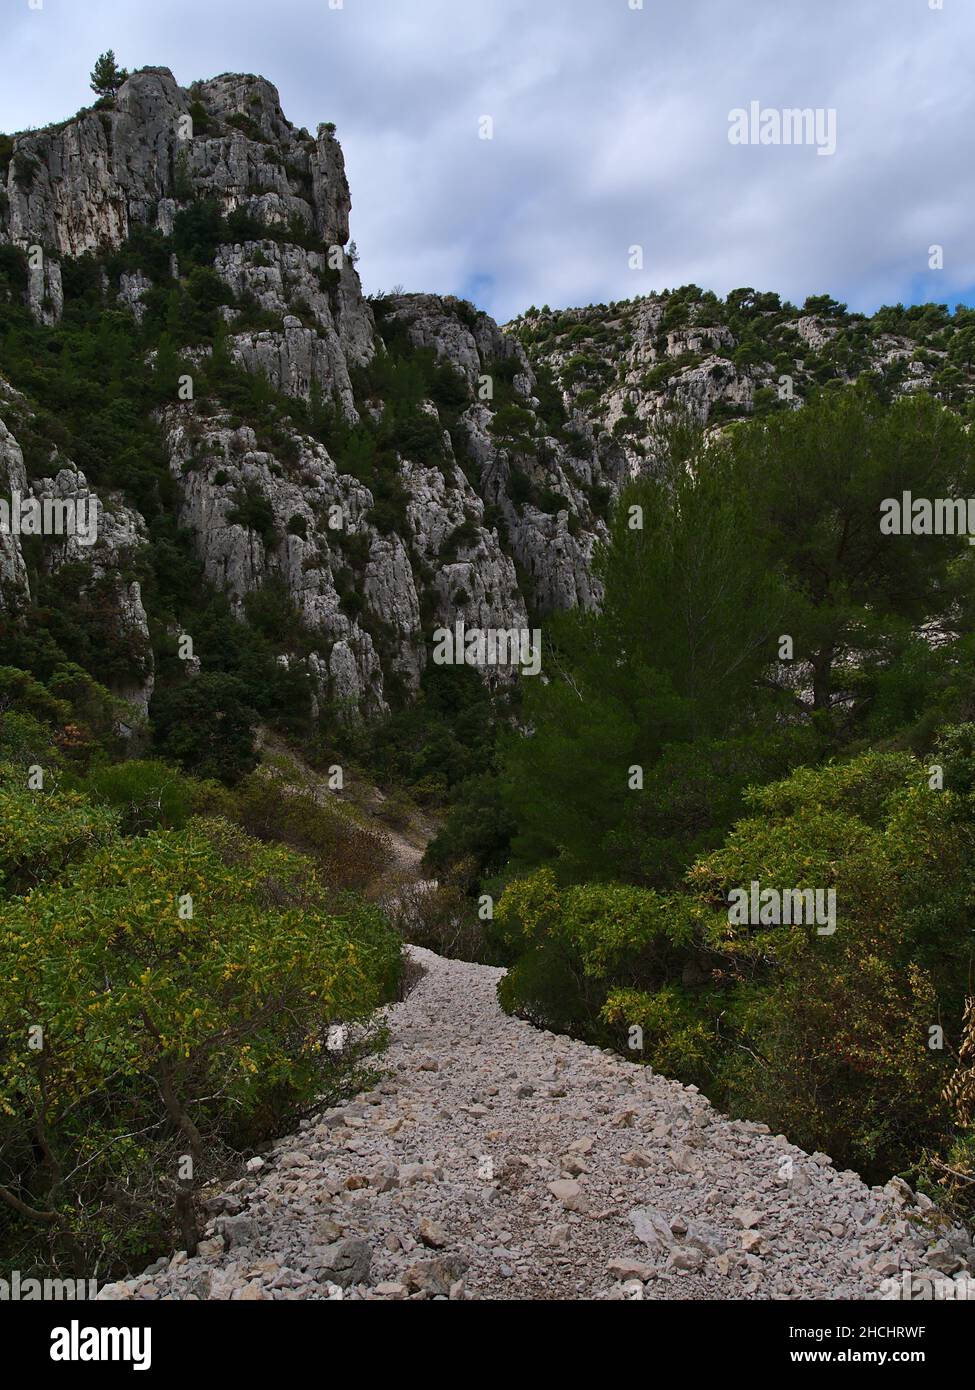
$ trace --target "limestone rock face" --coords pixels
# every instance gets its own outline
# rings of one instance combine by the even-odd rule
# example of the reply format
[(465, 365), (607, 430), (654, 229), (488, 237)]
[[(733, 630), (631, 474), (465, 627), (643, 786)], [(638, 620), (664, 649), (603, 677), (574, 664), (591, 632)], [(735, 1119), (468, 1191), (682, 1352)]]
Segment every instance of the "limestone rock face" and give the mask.
[[(170, 466), (181, 490), (180, 523), (193, 533), (207, 579), (227, 593), (236, 611), (243, 613), (245, 600), (273, 578), (283, 583), (303, 623), (322, 643), (311, 673), (326, 680), (327, 693), (339, 703), (356, 705), (365, 713), (379, 713), (385, 708), (381, 663), (371, 635), (343, 605), (340, 596), (345, 562), (335, 537), (363, 536), (371, 563), (373, 536), (363, 520), (373, 498), (353, 477), (341, 476), (322, 446), (310, 440), (297, 440), (297, 461), (287, 477), (273, 455), (260, 448), (251, 427), (234, 428), (221, 416), (200, 424), (189, 409), (172, 409), (166, 417)], [(268, 509), (268, 525), (263, 535), (251, 528), (241, 514), (246, 497), (262, 499)], [(408, 592), (399, 598), (412, 615), (417, 596)], [(396, 556), (401, 581), (406, 579), (401, 557)], [(416, 672), (416, 660), (403, 659), (408, 670)], [(341, 528), (330, 532), (328, 522), (337, 520)]]
[[(13, 609), (22, 601), (30, 597), (29, 580), (19, 538), (0, 529), (0, 611)], [(27, 491), (23, 454), (19, 444), (5, 424), (0, 419), (0, 496), (9, 503), (14, 494), (25, 495)]]
[[(475, 389), (484, 367), (493, 361), (515, 361), (526, 385), (534, 385), (534, 379), (523, 348), (517, 340), (503, 333), (491, 318), (452, 296), (421, 294), (395, 294), (385, 298), (385, 310), (387, 319), (403, 326), (411, 343), (418, 348), (432, 348), (440, 359), (448, 363), (465, 377), (471, 389)], [(530, 389), (520, 393), (530, 397)]]
[[(281, 329), (232, 335), (232, 355), (249, 371), (260, 371), (283, 393), (308, 398), (315, 383), (325, 397), (335, 394), (348, 418), (358, 419), (349, 374), (350, 366), (367, 364), (374, 355), (375, 324), (370, 307), (363, 298), (357, 273), (346, 256), (341, 256), (341, 268), (329, 266), (329, 256), (291, 245), (265, 241), (221, 247), (215, 261), (215, 270), (237, 297), (250, 296), (265, 313), (280, 316)], [(295, 307), (301, 308), (302, 317), (295, 316)]]
[[(114, 684), (113, 692), (133, 707), (133, 720), (122, 732), (131, 732), (147, 715), (154, 684), (154, 670), (148, 619), (139, 582), (126, 577), (136, 551), (146, 543), (147, 535), (144, 519), (112, 493), (101, 498), (89, 487), (84, 473), (60, 458), (54, 475), (28, 479), (21, 447), (8, 425), (0, 418), (0, 496), (9, 505), (15, 497), (36, 499), (42, 510), (50, 506), (52, 516), (65, 516), (64, 504), (70, 505), (72, 515), (92, 518), (91, 541), (72, 530), (54, 534), (46, 532), (40, 536), (39, 564), (43, 573), (54, 574), (67, 565), (78, 567), (82, 595), (98, 586), (100, 603), (107, 604), (116, 636), (129, 653), (129, 678)], [(32, 599), (28, 570), (24, 554), (25, 535), (0, 533), (0, 612), (21, 610)], [(24, 416), (30, 417), (17, 394), (0, 380), (0, 403), (6, 408), (13, 403)]]
[[(864, 369), (889, 373), (896, 394), (935, 389), (949, 352), (939, 336), (926, 349), (892, 331), (844, 335), (836, 306), (823, 296), (801, 310), (750, 290), (735, 291), (724, 303), (695, 287), (577, 310), (532, 310), (505, 328), (458, 297), (425, 292), (364, 296), (349, 235), (351, 202), (342, 153), (331, 123), (310, 133), (287, 120), (274, 85), (254, 75), (225, 74), (183, 89), (166, 67), (134, 72), (115, 97), (56, 126), (15, 135), (0, 198), (0, 242), (24, 254), (16, 292), (39, 325), (56, 325), (79, 277), (65, 273), (72, 258), (93, 255), (105, 313), (124, 313), (143, 331), (134, 341), (154, 369), (163, 357), (160, 308), (211, 292), (226, 358), (270, 388), (174, 400), (155, 412), (166, 494), (194, 544), (208, 581), (224, 590), (241, 617), (252, 595), (275, 585), (303, 625), (299, 652), (282, 640), (281, 661), (308, 669), (319, 709), (328, 704), (369, 716), (416, 692), (433, 654), (436, 629), (535, 630), (558, 610), (601, 603), (592, 560), (614, 498), (631, 479), (657, 470), (657, 426), (676, 406), (717, 432), (730, 420), (770, 409), (798, 409), (807, 390), (827, 379), (852, 380)], [(104, 496), (102, 533), (95, 547), (47, 546), (43, 562), (51, 574), (70, 557), (111, 599), (121, 633), (135, 655), (126, 696), (143, 710), (153, 689), (147, 618), (140, 588), (125, 577), (149, 530), (125, 499)], [(61, 455), (26, 469), (21, 444), (36, 461), (37, 432), (23, 433), (30, 405), (0, 383), (0, 487), (64, 498), (89, 488), (85, 478)], [(17, 537), (0, 535), (0, 604), (9, 611), (30, 602), (29, 571)], [(186, 369), (206, 366), (216, 347), (202, 330), (179, 338)], [(514, 679), (513, 671), (484, 666), (480, 674), (492, 686)], [(207, 223), (202, 252), (193, 246), (191, 209)]]
[[(145, 68), (129, 77), (115, 98), (59, 126), (16, 136), (0, 211), (0, 239), (29, 254), (26, 303), (38, 323), (55, 324), (63, 313), (62, 264), (72, 257), (96, 256), (105, 311), (122, 310), (144, 327), (160, 293), (190, 283), (173, 242), (168, 257), (140, 258), (132, 234), (142, 227), (171, 238), (181, 212), (210, 202), (230, 222), (211, 269), (225, 290), (226, 353), (235, 365), (305, 407), (294, 418), (320, 421), (316, 437), (274, 406), (275, 424), (182, 398), (156, 413), (177, 497), (177, 519), (191, 534), (207, 580), (226, 592), (239, 616), (260, 589), (278, 585), (303, 625), (302, 652), (282, 651), (282, 661), (304, 663), (317, 700), (370, 717), (388, 710), (391, 692), (416, 694), (440, 627), (525, 632), (555, 610), (600, 602), (591, 560), (612, 495), (634, 471), (625, 450), (565, 394), (554, 405), (520, 341), (464, 300), (426, 293), (364, 297), (349, 236), (350, 195), (334, 127), (321, 124), (314, 136), (287, 121), (274, 86), (260, 77), (228, 74), (182, 89), (166, 68)], [(102, 498), (107, 531), (83, 558), (95, 583), (115, 569), (118, 623), (140, 643), (149, 628), (139, 588), (122, 580), (127, 560), (147, 535), (143, 519), (115, 499)], [(416, 404), (404, 431), (388, 373), (412, 359), (440, 370), (446, 387)], [(0, 538), (3, 603), (29, 596), (23, 558), (13, 540)], [(375, 465), (346, 458), (341, 428), (330, 433), (320, 423), (329, 413), (348, 430), (382, 432)], [(0, 438), (0, 464), (13, 482), (24, 477), (23, 462), (9, 429)], [(61, 461), (45, 488), (87, 488), (84, 478)], [(144, 710), (152, 688), (148, 668), (125, 694)], [(214, 349), (205, 341), (181, 353), (188, 367), (204, 364)], [(491, 686), (514, 680), (513, 670), (488, 665), (480, 672)], [(125, 269), (113, 268), (104, 254), (126, 247)], [(440, 440), (435, 463), (422, 438)]]
[[(225, 416), (208, 420), (203, 430), (189, 408), (167, 414), (171, 470), (182, 495), (179, 521), (192, 532), (208, 579), (227, 593), (240, 613), (247, 598), (270, 581), (281, 581), (318, 648), (309, 659), (309, 668), (327, 698), (371, 715), (385, 711), (384, 675), (395, 674), (414, 694), (429, 658), (433, 631), (462, 619), (469, 628), (526, 628), (528, 620), (512, 561), (502, 550), (496, 533), (483, 527), (484, 504), (457, 466), (448, 480), (440, 470), (401, 462), (401, 478), (409, 493), (407, 537), (380, 531), (371, 515), (375, 500), (368, 488), (340, 470), (320, 443), (295, 434), (293, 458), (286, 468), (259, 445), (250, 427), (232, 428)], [(245, 498), (261, 498), (269, 508), (266, 532), (258, 535), (241, 517)], [(454, 545), (450, 563), (436, 563), (446, 541), (467, 522), (465, 538)]]
[(737, 366), (732, 356), (739, 343), (726, 324), (695, 322), (679, 328), (667, 328), (667, 302), (659, 296), (627, 304), (566, 312), (573, 325), (565, 334), (552, 335), (541, 348), (528, 350), (535, 368), (545, 367), (562, 387), (566, 407), (579, 427), (599, 442), (603, 463), (611, 459), (610, 481), (654, 470), (653, 444), (647, 442), (659, 417), (676, 409), (685, 411), (706, 425), (721, 407), (734, 415), (746, 415), (752, 411), (755, 389), (774, 383), (772, 364), (759, 370)]
[(822, 320), (812, 315), (807, 315), (798, 319), (793, 325), (796, 332), (803, 342), (815, 349), (821, 348), (835, 336), (837, 331), (835, 327), (824, 324)]
[(140, 271), (132, 273), (123, 272), (120, 277), (118, 298), (120, 302), (126, 306), (133, 315), (137, 322), (141, 324), (145, 316), (146, 310), (143, 300), (144, 295), (152, 288), (152, 281)]
[(715, 404), (722, 401), (747, 411), (753, 400), (754, 386), (749, 372), (740, 372), (732, 363), (721, 357), (709, 356), (700, 364), (683, 373), (674, 389), (674, 400), (695, 415), (701, 422), (706, 422)]
[[(228, 75), (182, 90), (167, 68), (146, 68), (132, 75), (121, 87), (113, 109), (90, 110), (61, 125), (16, 136), (5, 189), (9, 209), (1, 238), (23, 248), (39, 246), (54, 260), (121, 246), (136, 224), (171, 233), (175, 213), (191, 199), (214, 199), (225, 213), (241, 207), (267, 225), (286, 225), (293, 219), (316, 233), (326, 245), (344, 246), (348, 240), (350, 199), (341, 151), (328, 127), (321, 127), (317, 138), (295, 130), (282, 114), (277, 89), (261, 77)], [(36, 269), (30, 297), (52, 321), (60, 315), (59, 278), (54, 267)], [(201, 107), (208, 113), (204, 131), (195, 128), (192, 114)]]
[(821, 312), (803, 312), (771, 295), (735, 290), (725, 303), (693, 286), (636, 299), (567, 310), (531, 309), (503, 329), (521, 339), (537, 382), (545, 375), (559, 391), (572, 423), (598, 443), (602, 457), (610, 442), (631, 475), (654, 471), (658, 463), (657, 427), (674, 411), (687, 412), (714, 435), (732, 421), (774, 410), (796, 410), (827, 379), (850, 384), (866, 373), (884, 376), (892, 396), (928, 391), (944, 399), (970, 396), (975, 389), (975, 373), (955, 371), (946, 396), (942, 373), (965, 356), (951, 350), (954, 325), (928, 337), (922, 354), (916, 339), (879, 330), (860, 316), (841, 317), (825, 303)]

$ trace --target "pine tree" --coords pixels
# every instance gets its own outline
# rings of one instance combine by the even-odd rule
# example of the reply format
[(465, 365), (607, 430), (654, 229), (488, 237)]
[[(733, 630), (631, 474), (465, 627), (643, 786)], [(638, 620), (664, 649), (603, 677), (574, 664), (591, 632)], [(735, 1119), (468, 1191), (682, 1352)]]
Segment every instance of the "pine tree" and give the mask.
[(110, 49), (99, 57), (90, 76), (91, 89), (100, 97), (115, 97), (119, 89), (128, 76), (127, 71), (118, 67), (113, 49)]

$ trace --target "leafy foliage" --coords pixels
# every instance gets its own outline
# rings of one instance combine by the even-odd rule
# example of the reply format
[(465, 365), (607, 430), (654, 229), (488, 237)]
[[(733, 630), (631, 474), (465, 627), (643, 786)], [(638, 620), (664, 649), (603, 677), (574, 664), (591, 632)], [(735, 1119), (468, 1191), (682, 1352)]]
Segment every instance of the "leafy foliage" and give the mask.
[[(561, 887), (548, 867), (509, 885), (499, 905), (495, 930), (502, 950), (515, 962), (499, 991), (505, 1006), (547, 1027), (566, 1027), (602, 1042), (631, 1043), (633, 1028), (642, 1030), (640, 1057), (651, 1065), (703, 1086), (733, 1113), (764, 1119), (805, 1147), (822, 1149), (872, 1175), (909, 1170), (926, 1149), (951, 1143), (950, 1119), (942, 1096), (952, 1052), (929, 1047), (930, 1030), (939, 1023), (957, 1044), (972, 967), (975, 807), (971, 794), (931, 788), (925, 766), (910, 755), (869, 752), (849, 762), (799, 770), (784, 780), (747, 793), (753, 815), (738, 822), (720, 849), (695, 861), (681, 890), (670, 895), (614, 884)], [(754, 883), (835, 891), (838, 908), (835, 934), (820, 934), (813, 925), (732, 924), (727, 906), (730, 891)]]
[[(48, 880), (6, 903), (0, 946), (0, 1248), (14, 1265), (74, 1273), (130, 1269), (172, 1239), (194, 1248), (196, 1193), (234, 1150), (246, 1149), (362, 1082), (362, 1047), (330, 1051), (328, 1028), (364, 1018), (394, 991), (398, 974), (398, 941), (377, 912), (349, 899), (340, 907), (319, 881), (309, 861), (279, 846), (261, 845), (225, 822), (191, 820), (182, 830), (158, 830), (134, 839), (114, 839), (116, 816), (75, 794), (14, 792), (5, 779), (0, 786), (0, 814), (8, 868), (30, 862)], [(95, 852), (64, 872), (80, 841)], [(182, 1154), (193, 1157), (193, 1179), (185, 1179)]]
[(91, 74), (90, 82), (91, 90), (101, 97), (115, 97), (120, 87), (128, 75), (125, 70), (119, 68), (113, 50), (109, 49), (99, 57)]

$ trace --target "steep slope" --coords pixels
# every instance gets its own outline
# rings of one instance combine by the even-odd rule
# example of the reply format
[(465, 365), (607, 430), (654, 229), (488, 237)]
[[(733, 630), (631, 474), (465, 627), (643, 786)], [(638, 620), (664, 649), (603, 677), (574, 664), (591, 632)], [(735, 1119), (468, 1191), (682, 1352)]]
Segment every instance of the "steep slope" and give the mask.
[[(226, 75), (183, 89), (165, 67), (133, 73), (116, 95), (60, 124), (0, 140), (0, 487), (48, 497), (96, 493), (116, 522), (86, 555), (49, 537), (40, 548), (1, 538), (0, 606), (21, 613), (58, 571), (124, 635), (106, 682), (145, 712), (163, 648), (194, 631), (189, 617), (174, 618), (148, 577), (162, 513), (189, 533), (203, 580), (225, 592), (238, 617), (268, 594), (287, 614), (271, 626), (282, 663), (308, 685), (311, 715), (325, 708), (374, 716), (417, 694), (438, 626), (522, 630), (555, 609), (600, 602), (591, 559), (613, 497), (633, 474), (654, 468), (656, 426), (663, 412), (682, 407), (717, 429), (736, 419), (799, 408), (810, 392), (867, 377), (887, 396), (925, 389), (967, 412), (975, 384), (975, 311), (937, 306), (884, 310), (870, 320), (821, 295), (799, 308), (746, 288), (723, 300), (693, 285), (629, 301), (561, 312), (532, 309), (504, 330), (465, 301), (423, 293), (364, 297), (349, 236), (350, 194), (334, 125), (297, 130), (282, 112), (277, 90), (260, 76)], [(485, 680), (507, 683), (513, 672), (486, 667)]]
[(637, 470), (653, 459), (653, 424), (662, 411), (683, 410), (716, 428), (736, 419), (800, 408), (811, 392), (867, 379), (886, 398), (926, 391), (958, 409), (966, 409), (975, 394), (975, 311), (961, 306), (951, 315), (944, 305), (884, 308), (871, 317), (852, 312), (826, 295), (811, 298), (801, 310), (775, 295), (742, 288), (723, 299), (692, 285), (617, 303), (556, 311), (532, 308), (505, 327), (521, 341), (536, 372), (546, 375), (561, 393), (566, 409), (585, 419), (595, 434), (606, 433), (624, 452), (630, 467)]
[[(532, 614), (598, 600), (589, 564), (609, 498), (626, 476), (622, 452), (583, 426), (569, 434), (557, 396), (542, 401), (522, 347), (468, 303), (426, 294), (364, 299), (349, 237), (349, 192), (333, 126), (322, 125), (315, 138), (287, 122), (274, 87), (256, 76), (225, 76), (182, 90), (167, 69), (149, 68), (130, 76), (115, 99), (56, 127), (14, 137), (0, 210), (0, 289), (15, 334), (21, 304), (56, 343), (70, 324), (127, 316), (134, 353), (146, 362), (166, 474), (152, 485), (191, 534), (207, 579), (228, 593), (237, 612), (270, 584), (282, 588), (304, 634), (281, 654), (311, 677), (316, 701), (374, 714), (417, 690), (438, 625), (523, 630)], [(5, 394), (6, 453), (15, 458), (18, 428), (39, 439), (25, 476), (8, 459), (6, 481), (45, 491), (52, 472), (84, 491), (90, 482), (45, 427), (46, 401), (34, 402), (29, 389), (22, 403)], [(10, 538), (4, 603), (29, 598), (29, 575), (16, 538)], [(94, 481), (106, 504), (133, 508), (124, 471), (115, 500)], [(153, 675), (144, 670), (138, 698), (144, 708)], [(36, 565), (58, 564), (51, 544)], [(511, 672), (488, 670), (487, 679), (509, 679)], [(139, 536), (138, 506), (129, 529)]]

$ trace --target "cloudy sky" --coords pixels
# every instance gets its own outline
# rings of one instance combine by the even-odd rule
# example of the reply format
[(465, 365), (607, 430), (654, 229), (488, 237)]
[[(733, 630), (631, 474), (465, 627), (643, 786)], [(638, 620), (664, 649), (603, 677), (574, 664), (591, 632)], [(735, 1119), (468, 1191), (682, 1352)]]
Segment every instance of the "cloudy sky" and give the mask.
[[(182, 84), (227, 71), (261, 72), (279, 87), (285, 112), (299, 126), (335, 121), (346, 158), (353, 200), (352, 226), (367, 291), (392, 288), (460, 293), (503, 320), (531, 304), (561, 306), (607, 301), (692, 282), (721, 293), (746, 284), (795, 300), (825, 291), (866, 312), (886, 302), (975, 302), (975, 81), (975, 4), (970, 0), (641, 0), (479, 0), (0, 0), (0, 129), (8, 132), (66, 117), (90, 100), (87, 75), (98, 53), (111, 46), (124, 66), (168, 65)], [(755, 101), (763, 111), (797, 107), (836, 111), (836, 153), (819, 155), (816, 145), (732, 145), (728, 114)], [(929, 269), (930, 247), (943, 246), (943, 269)], [(493, 139), (481, 139), (485, 115), (493, 119)]]

